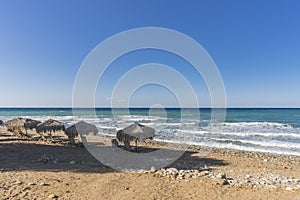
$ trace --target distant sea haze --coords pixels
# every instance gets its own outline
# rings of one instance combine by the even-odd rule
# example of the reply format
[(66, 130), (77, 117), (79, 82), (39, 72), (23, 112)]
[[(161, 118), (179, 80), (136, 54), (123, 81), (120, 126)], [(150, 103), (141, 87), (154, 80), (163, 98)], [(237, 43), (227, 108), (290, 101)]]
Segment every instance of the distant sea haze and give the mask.
[[(226, 110), (226, 118), (224, 122), (217, 122), (211, 123), (211, 109), (207, 108), (195, 109), (185, 109), (184, 116), (182, 116), (181, 109), (177, 108), (155, 109), (140, 108), (122, 109), (116, 109), (112, 110), (108, 108), (96, 108), (97, 119), (93, 117), (93, 110), (87, 109), (80, 109), (80, 111), (76, 119), (81, 119), (87, 122), (95, 124), (99, 130), (99, 134), (108, 135), (115, 135), (117, 130), (121, 129), (134, 122), (138, 122), (156, 129), (156, 133), (155, 140), (162, 141), (191, 144), (220, 148), (225, 148), (281, 154), (294, 155), (300, 156), (300, 109), (285, 108), (281, 109), (277, 108), (231, 108)], [(0, 108), (0, 120), (4, 121), (16, 117), (28, 117), (42, 121), (51, 118), (64, 122), (67, 127), (73, 124), (73, 113), (71, 108)]]

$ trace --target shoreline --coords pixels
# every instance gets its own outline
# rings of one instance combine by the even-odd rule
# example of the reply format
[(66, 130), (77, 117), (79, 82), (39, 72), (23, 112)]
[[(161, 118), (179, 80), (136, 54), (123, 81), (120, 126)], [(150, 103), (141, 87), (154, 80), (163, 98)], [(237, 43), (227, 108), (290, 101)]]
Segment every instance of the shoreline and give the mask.
[[(281, 154), (272, 152), (252, 151), (230, 148), (224, 147), (226, 148), (218, 147), (211, 147), (199, 145), (191, 144), (180, 143), (164, 141), (158, 141), (154, 139), (154, 140), (151, 141), (151, 145), (154, 145), (158, 147), (166, 147), (181, 150), (195, 150), (193, 151), (202, 150), (206, 151), (208, 150), (212, 151), (229, 152), (234, 152), (244, 154), (244, 155), (261, 154), (265, 156), (282, 157), (295, 158), (299, 158), (300, 160), (300, 156), (296, 155)], [(116, 137), (108, 134), (102, 135), (100, 134), (99, 138), (100, 137), (112, 139), (116, 139)], [(139, 141), (139, 145), (140, 144), (147, 146), (147, 142)]]
[[(255, 199), (291, 199), (300, 197), (300, 157), (294, 156), (276, 155), (227, 149), (209, 149), (206, 155), (201, 155), (202, 148), (198, 146), (191, 146), (187, 149), (186, 153), (173, 163), (163, 169), (151, 169), (147, 171), (137, 172), (118, 171), (105, 166), (95, 159), (82, 147), (72, 147), (64, 143), (48, 143), (44, 141), (22, 140), (0, 128), (0, 159), (0, 196), (4, 199), (45, 199), (49, 198), (58, 199), (158, 199)], [(147, 146), (164, 148), (162, 143), (137, 143), (140, 148)], [(180, 149), (179, 145), (169, 145), (168, 148)], [(44, 155), (50, 155), (53, 159), (47, 160)], [(59, 134), (63, 139), (63, 132)]]

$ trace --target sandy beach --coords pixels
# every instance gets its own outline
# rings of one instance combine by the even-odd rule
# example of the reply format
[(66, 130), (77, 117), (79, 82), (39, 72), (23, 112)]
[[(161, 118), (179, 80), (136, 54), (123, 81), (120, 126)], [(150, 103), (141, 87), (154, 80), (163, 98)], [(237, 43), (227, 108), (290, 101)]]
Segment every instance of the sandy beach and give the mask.
[(300, 1), (241, 1), (237, 0), (223, 1), (194, 0), (188, 1), (52, 1), (17, 1), (1, 0), (0, 5), (0, 84), (1, 88), (0, 109), (0, 200), (251, 200), (300, 200)]
[[(136, 172), (120, 172), (103, 165), (91, 156), (84, 147), (72, 147), (65, 142), (57, 143), (51, 143), (43, 141), (35, 141), (31, 139), (21, 139), (1, 128), (0, 134), (0, 193), (1, 199), (132, 199), (300, 199), (300, 158), (295, 156), (283, 156), (230, 150), (226, 149), (211, 149), (206, 156), (200, 156), (201, 147), (191, 147), (174, 163), (163, 169), (152, 169), (152, 171)], [(159, 142), (154, 145), (159, 146)]]

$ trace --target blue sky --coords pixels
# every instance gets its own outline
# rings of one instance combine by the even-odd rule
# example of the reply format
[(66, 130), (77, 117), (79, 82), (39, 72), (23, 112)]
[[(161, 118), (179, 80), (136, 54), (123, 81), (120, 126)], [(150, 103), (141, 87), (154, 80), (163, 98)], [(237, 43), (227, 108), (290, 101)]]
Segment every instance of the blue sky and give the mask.
[[(300, 1), (215, 1), (211, 0), (200, 1), (101, 1), (32, 1), (0, 0), (0, 80), (1, 90), (0, 107), (63, 107), (72, 105), (72, 92), (76, 74), (82, 62), (91, 50), (102, 41), (115, 34), (129, 29), (141, 27), (163, 27), (179, 31), (191, 37), (202, 45), (214, 60), (222, 76), (226, 90), (228, 107), (300, 107), (300, 11)], [(200, 106), (209, 106), (209, 96), (201, 77), (193, 77), (193, 68), (178, 58), (162, 52), (152, 51), (144, 51), (134, 53), (121, 58), (114, 63), (100, 84), (96, 96), (97, 106), (108, 106), (111, 89), (122, 73), (138, 64), (153, 62), (164, 63), (168, 64), (187, 76), (200, 99)], [(131, 106), (150, 106), (157, 103), (167, 106), (176, 106), (176, 100), (170, 92), (154, 85), (141, 88), (132, 98)], [(125, 67), (120, 70), (120, 65)]]

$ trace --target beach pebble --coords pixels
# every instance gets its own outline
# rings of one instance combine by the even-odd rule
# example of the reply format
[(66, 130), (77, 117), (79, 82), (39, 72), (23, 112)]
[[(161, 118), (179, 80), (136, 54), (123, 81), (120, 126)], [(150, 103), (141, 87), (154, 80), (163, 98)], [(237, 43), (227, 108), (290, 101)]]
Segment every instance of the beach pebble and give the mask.
[(73, 161), (73, 160), (68, 163), (72, 165), (76, 164), (76, 161)]
[(23, 191), (30, 190), (30, 187), (29, 186), (25, 186), (22, 190)]
[(150, 173), (155, 173), (156, 172), (156, 168), (153, 166), (151, 166)]
[(47, 197), (53, 199), (57, 199), (58, 197), (58, 195), (52, 194), (51, 194)]
[(220, 173), (216, 175), (216, 178), (221, 179), (225, 179), (226, 178), (226, 174), (224, 173)]
[(218, 179), (216, 183), (216, 185), (229, 185), (229, 182), (225, 179)]
[(177, 168), (168, 168), (167, 171), (172, 173), (173, 174), (177, 174), (179, 172)]
[(208, 171), (202, 171), (198, 174), (201, 176), (206, 176), (210, 174), (210, 172)]
[(130, 190), (130, 187), (124, 187), (125, 190)]
[(38, 162), (41, 162), (47, 164), (57, 164), (58, 163), (58, 159), (54, 159), (51, 155), (45, 154), (41, 156), (38, 160)]
[(24, 183), (21, 181), (16, 181), (15, 184), (18, 185), (22, 185)]
[(33, 182), (29, 182), (28, 185), (28, 186), (32, 186), (37, 184)]
[(186, 178), (187, 179), (192, 177), (192, 175), (188, 173), (187, 172), (184, 176), (184, 178)]
[(48, 186), (50, 185), (44, 182), (42, 182), (41, 184), (40, 182), (40, 186)]
[(285, 189), (289, 191), (292, 191), (294, 189), (291, 187), (286, 187)]

